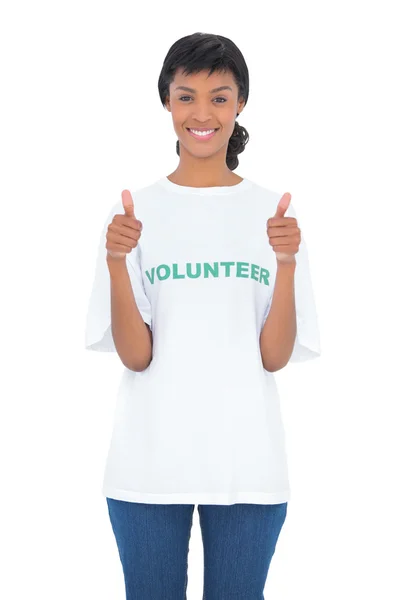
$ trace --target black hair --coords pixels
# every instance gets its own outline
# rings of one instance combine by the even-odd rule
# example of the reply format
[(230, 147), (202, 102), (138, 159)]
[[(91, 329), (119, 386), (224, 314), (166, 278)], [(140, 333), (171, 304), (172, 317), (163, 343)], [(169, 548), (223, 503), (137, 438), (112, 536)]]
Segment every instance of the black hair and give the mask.
[[(174, 78), (176, 70), (183, 67), (183, 73), (187, 75), (208, 69), (210, 76), (214, 71), (221, 72), (231, 72), (239, 91), (238, 98), (243, 98), (247, 104), (249, 92), (249, 78), (248, 69), (244, 58), (240, 50), (229, 38), (219, 35), (197, 32), (181, 38), (174, 43), (169, 50), (164, 60), (158, 83), (158, 88), (161, 101), (164, 107), (166, 99), (169, 94), (169, 87)], [(244, 149), (249, 139), (249, 135), (246, 129), (235, 121), (234, 129), (228, 144), (226, 159), (227, 166), (232, 171), (237, 168), (239, 162), (237, 157)], [(176, 143), (176, 150), (179, 157), (179, 139)]]

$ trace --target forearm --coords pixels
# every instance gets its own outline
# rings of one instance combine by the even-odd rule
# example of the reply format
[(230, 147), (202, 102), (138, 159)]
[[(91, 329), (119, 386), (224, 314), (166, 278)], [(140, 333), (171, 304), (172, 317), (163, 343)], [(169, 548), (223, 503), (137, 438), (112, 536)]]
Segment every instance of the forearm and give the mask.
[(150, 364), (152, 356), (152, 336), (151, 331), (143, 319), (137, 306), (127, 268), (126, 260), (115, 260), (107, 257), (107, 263), (110, 275), (111, 315), (112, 335), (117, 352), (124, 366), (134, 371), (142, 371)]
[(294, 281), (296, 262), (284, 264), (278, 262), (277, 271), (271, 307), (260, 336), (260, 347), (263, 365), (266, 370), (272, 372), (282, 369), (288, 362), (292, 353), (297, 332)]

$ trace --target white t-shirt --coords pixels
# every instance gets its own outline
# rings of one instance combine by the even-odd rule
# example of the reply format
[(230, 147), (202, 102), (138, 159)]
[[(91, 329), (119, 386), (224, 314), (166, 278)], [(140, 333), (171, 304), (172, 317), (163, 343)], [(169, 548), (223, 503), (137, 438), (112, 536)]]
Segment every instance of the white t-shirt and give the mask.
[[(106, 463), (102, 493), (110, 498), (143, 503), (188, 504), (283, 503), (290, 498), (284, 428), (282, 423), (279, 396), (273, 373), (263, 368), (259, 340), (270, 307), (278, 263), (265, 229), (268, 218), (273, 217), (282, 194), (271, 191), (245, 178), (234, 186), (199, 188), (180, 186), (163, 177), (154, 183), (132, 193), (135, 215), (144, 224), (139, 243), (127, 256), (127, 264), (135, 299), (143, 319), (151, 327), (153, 338), (153, 359), (145, 371), (135, 372), (125, 367), (119, 387), (112, 436)], [(107, 228), (115, 214), (124, 212), (121, 200), (114, 205), (104, 224), (87, 318), (85, 347), (92, 350), (116, 352), (111, 331), (110, 281), (105, 249)], [(304, 234), (296, 258), (295, 289), (297, 335), (290, 362), (312, 359), (321, 354), (318, 324)], [(297, 216), (291, 203), (284, 216)]]

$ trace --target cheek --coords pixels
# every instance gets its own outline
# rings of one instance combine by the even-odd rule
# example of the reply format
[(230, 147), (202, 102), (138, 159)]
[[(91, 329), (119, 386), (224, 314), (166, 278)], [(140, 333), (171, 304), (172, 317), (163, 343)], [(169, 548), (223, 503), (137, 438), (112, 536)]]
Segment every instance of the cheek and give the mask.
[(182, 129), (188, 121), (189, 116), (187, 112), (187, 111), (181, 109), (179, 110), (175, 110), (173, 116), (173, 121), (175, 128), (177, 128), (181, 131)]
[(236, 117), (236, 112), (230, 110), (225, 112), (222, 112), (218, 115), (219, 121), (224, 128), (226, 130), (230, 131), (230, 134), (232, 134), (234, 129)]

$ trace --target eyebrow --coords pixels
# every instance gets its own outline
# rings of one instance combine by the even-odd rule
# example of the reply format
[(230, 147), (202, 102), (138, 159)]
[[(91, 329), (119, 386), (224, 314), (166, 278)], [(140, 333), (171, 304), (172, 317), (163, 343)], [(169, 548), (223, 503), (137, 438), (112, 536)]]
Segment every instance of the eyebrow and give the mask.
[[(224, 90), (228, 90), (233, 91), (231, 87), (227, 85), (223, 86), (221, 86), (213, 89), (209, 91), (209, 93), (213, 93), (218, 92)], [(193, 93), (196, 93), (196, 90), (192, 88), (184, 86), (179, 86), (175, 88), (175, 91), (180, 89), (186, 91)]]

